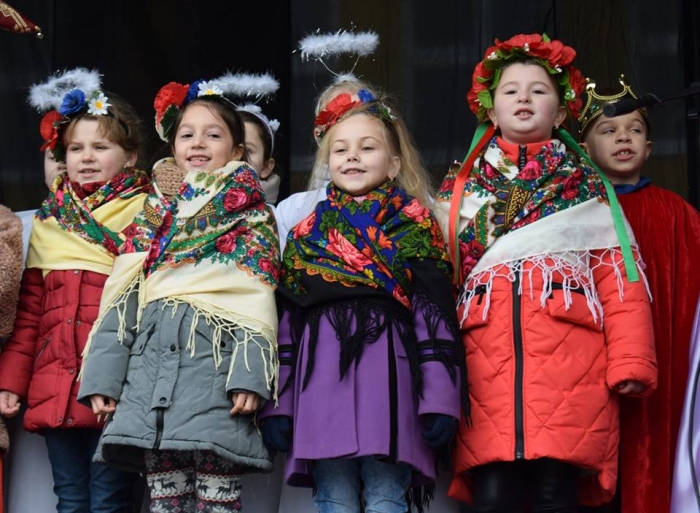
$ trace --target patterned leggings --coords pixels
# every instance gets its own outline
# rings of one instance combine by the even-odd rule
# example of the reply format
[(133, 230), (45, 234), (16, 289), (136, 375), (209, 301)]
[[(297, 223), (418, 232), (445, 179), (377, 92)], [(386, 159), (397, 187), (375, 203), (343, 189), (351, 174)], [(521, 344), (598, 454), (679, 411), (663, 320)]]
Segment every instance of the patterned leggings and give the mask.
[(241, 511), (242, 505), (240, 497), (241, 491), (240, 475), (233, 473), (236, 469), (235, 465), (209, 451), (165, 451), (153, 450), (146, 453), (147, 480), (151, 496), (150, 513), (184, 513), (188, 512), (209, 513), (228, 513)]

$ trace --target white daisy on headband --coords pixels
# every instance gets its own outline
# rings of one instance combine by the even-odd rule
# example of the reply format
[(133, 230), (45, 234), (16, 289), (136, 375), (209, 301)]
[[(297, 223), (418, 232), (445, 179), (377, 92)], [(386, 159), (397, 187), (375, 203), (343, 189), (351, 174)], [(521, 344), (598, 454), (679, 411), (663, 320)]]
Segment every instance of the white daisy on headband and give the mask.
[(108, 107), (112, 105), (108, 102), (108, 98), (101, 91), (98, 95), (90, 100), (88, 106), (88, 114), (97, 115), (108, 115)]

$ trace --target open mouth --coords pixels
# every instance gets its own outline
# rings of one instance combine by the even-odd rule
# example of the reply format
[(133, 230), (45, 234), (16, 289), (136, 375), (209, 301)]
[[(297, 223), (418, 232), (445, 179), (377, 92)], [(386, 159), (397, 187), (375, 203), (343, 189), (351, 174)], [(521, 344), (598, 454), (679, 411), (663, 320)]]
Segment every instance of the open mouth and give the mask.
[(636, 153), (628, 149), (624, 149), (618, 151), (613, 154), (613, 157), (619, 158), (621, 159), (625, 159), (633, 157)]
[(363, 170), (358, 169), (352, 168), (354, 169), (349, 169), (342, 172), (343, 175), (348, 175), (363, 174), (366, 172)]
[(188, 158), (188, 162), (195, 164), (208, 162), (210, 159), (207, 157), (199, 155), (195, 155)]

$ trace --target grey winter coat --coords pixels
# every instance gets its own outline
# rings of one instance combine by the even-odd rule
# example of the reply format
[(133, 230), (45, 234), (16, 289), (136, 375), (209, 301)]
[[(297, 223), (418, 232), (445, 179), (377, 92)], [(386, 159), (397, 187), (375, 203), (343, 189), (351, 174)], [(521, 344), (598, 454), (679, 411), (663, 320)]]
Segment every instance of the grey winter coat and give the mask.
[[(189, 305), (181, 304), (175, 307), (160, 300), (148, 304), (144, 310), (138, 332), (129, 329), (122, 344), (117, 339), (118, 317), (115, 308), (108, 312), (92, 341), (92, 346), (85, 363), (78, 400), (89, 406), (89, 395), (99, 394), (118, 399), (116, 412), (108, 420), (102, 435), (95, 459), (132, 471), (145, 471), (144, 454), (147, 449), (188, 451), (193, 450), (208, 450), (237, 465), (239, 473), (272, 471), (271, 458), (263, 444), (252, 414), (231, 416), (231, 393), (242, 390), (255, 392), (265, 399), (269, 398), (259, 349), (252, 343), (239, 347), (234, 368), (227, 382), (235, 340), (226, 333), (222, 334), (221, 351), (222, 363), (216, 368), (211, 343), (213, 329), (202, 317), (196, 327), (194, 355), (186, 348), (194, 311)], [(132, 292), (127, 305), (126, 326), (134, 326), (136, 317), (136, 292)]]

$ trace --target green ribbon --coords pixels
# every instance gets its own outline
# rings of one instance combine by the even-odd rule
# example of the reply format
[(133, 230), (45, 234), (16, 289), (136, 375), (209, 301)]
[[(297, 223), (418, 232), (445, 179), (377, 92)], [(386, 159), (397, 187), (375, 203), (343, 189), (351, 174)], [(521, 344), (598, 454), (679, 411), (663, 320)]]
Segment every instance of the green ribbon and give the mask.
[(624, 221), (622, 210), (611, 182), (576, 142), (569, 132), (562, 128), (558, 128), (556, 131), (563, 142), (572, 149), (598, 173), (604, 185), (608, 198), (615, 229), (620, 245), (628, 281), (633, 282), (639, 281), (639, 275)]

